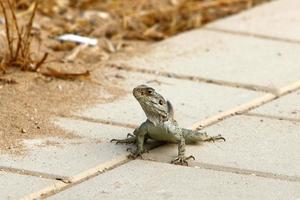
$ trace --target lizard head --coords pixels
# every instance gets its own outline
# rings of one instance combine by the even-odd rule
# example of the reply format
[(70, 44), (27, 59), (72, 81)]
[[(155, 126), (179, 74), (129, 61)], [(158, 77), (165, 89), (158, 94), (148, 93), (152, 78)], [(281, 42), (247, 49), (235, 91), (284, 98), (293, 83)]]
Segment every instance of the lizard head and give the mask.
[(169, 115), (169, 105), (167, 101), (158, 93), (155, 90), (155, 89), (146, 85), (139, 85), (133, 89), (133, 94), (134, 96), (140, 104), (145, 113), (147, 117), (150, 121), (156, 120), (167, 119)]
[(164, 98), (159, 94), (155, 91), (155, 89), (146, 85), (139, 85), (133, 89), (133, 93), (134, 97), (139, 101), (137, 102), (144, 104), (145, 102), (148, 106), (155, 107), (162, 107), (166, 106), (166, 102)]
[(163, 105), (164, 101), (164, 98), (155, 91), (155, 89), (146, 85), (139, 85), (133, 89), (133, 94), (136, 99), (140, 102), (141, 101), (147, 102), (151, 102), (155, 101), (155, 103), (159, 102), (159, 105)]

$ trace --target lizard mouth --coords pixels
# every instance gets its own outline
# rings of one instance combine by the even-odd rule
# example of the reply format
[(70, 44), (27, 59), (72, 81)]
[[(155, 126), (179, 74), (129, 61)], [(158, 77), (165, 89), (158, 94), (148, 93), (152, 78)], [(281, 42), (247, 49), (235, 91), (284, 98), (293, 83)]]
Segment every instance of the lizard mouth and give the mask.
[(133, 91), (133, 95), (136, 99), (140, 99), (144, 97), (145, 96), (145, 92), (138, 89), (139, 88), (134, 88)]
[(140, 99), (142, 95), (139, 91), (133, 90), (133, 95), (136, 99)]

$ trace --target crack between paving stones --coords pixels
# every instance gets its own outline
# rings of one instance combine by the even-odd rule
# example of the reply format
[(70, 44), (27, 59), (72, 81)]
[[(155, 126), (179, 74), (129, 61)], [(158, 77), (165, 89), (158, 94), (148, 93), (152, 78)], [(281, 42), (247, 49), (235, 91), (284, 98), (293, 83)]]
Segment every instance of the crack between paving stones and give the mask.
[(230, 117), (243, 114), (249, 111), (261, 106), (274, 100), (280, 97), (272, 94), (267, 94), (265, 95), (257, 98), (251, 101), (236, 107), (230, 110), (222, 112), (212, 117), (211, 117), (199, 122), (200, 123), (195, 123), (192, 127), (192, 129), (199, 130), (201, 130), (207, 127), (211, 126), (224, 120)]
[(245, 115), (253, 117), (259, 117), (271, 119), (283, 121), (296, 122), (300, 122), (300, 119), (287, 117), (279, 116), (264, 114), (257, 113), (253, 112), (248, 112), (250, 113), (246, 113), (242, 114)]
[(265, 104), (275, 100), (300, 89), (300, 81), (297, 81), (289, 85), (278, 90), (278, 95), (271, 94), (267, 94), (261, 97), (259, 97), (251, 101), (236, 107), (230, 110), (223, 112), (199, 122), (200, 123), (195, 123), (192, 127), (192, 129), (200, 130), (206, 127), (213, 125), (222, 121), (230, 117), (232, 117), (236, 115), (240, 115), (259, 107)]
[[(178, 166), (183, 167), (193, 168), (197, 169), (197, 168), (209, 170), (223, 172), (236, 174), (245, 175), (255, 176), (264, 178), (280, 180), (284, 181), (295, 182), (300, 182), (300, 177), (298, 176), (292, 176), (267, 172), (252, 170), (241, 168), (232, 167), (221, 165), (212, 164), (201, 162), (193, 161), (191, 166)], [(165, 162), (152, 159), (146, 159), (144, 160), (160, 163), (168, 164), (173, 165), (173, 164)]]
[(63, 176), (52, 174), (40, 172), (28, 170), (16, 168), (1, 166), (0, 167), (0, 171), (22, 175), (32, 176), (40, 178), (49, 179), (60, 181), (65, 182), (63, 183), (67, 183), (69, 182), (68, 177), (64, 176)]
[(126, 160), (122, 161), (124, 162), (116, 163), (116, 164), (106, 168), (100, 171), (98, 171), (94, 173), (77, 180), (73, 181), (68, 184), (67, 184), (64, 186), (48, 192), (41, 195), (42, 198), (46, 198), (54, 195), (58, 193), (68, 189), (72, 187), (82, 183), (91, 179), (106, 172), (114, 169), (118, 167), (131, 161), (132, 160), (128, 159)]
[(298, 45), (300, 44), (300, 42), (299, 40), (295, 40), (291, 39), (277, 37), (260, 34), (246, 32), (242, 31), (238, 31), (225, 29), (213, 27), (203, 27), (203, 30), (207, 31), (218, 32), (234, 35), (236, 35), (248, 37), (254, 37), (260, 39), (265, 39), (278, 42), (282, 42), (291, 44)]
[[(114, 169), (118, 167), (131, 161), (133, 160), (129, 158), (128, 159), (128, 155), (123, 155), (111, 161), (105, 162), (107, 163), (100, 164), (93, 168), (91, 168), (78, 174), (68, 178), (68, 182), (60, 182), (52, 185), (37, 192), (31, 194), (22, 198), (21, 200), (36, 199), (43, 199), (54, 195), (65, 190), (81, 183), (89, 180), (101, 174)], [(158, 147), (162, 145), (162, 143), (160, 142), (153, 142), (148, 146), (149, 150), (151, 150)]]
[(182, 75), (175, 73), (170, 72), (147, 69), (138, 68), (140, 67), (129, 66), (125, 64), (108, 64), (110, 65), (106, 65), (106, 67), (115, 68), (120, 70), (124, 70), (128, 71), (133, 72), (148, 74), (153, 74), (169, 78), (173, 78), (181, 80), (186, 80), (196, 82), (202, 82), (215, 85), (224, 86), (228, 87), (245, 89), (253, 91), (258, 91), (267, 93), (271, 93), (275, 95), (279, 94), (278, 93), (277, 89), (258, 85), (242, 83), (238, 83), (227, 81), (214, 79), (210, 79), (196, 76), (188, 75)]
[(87, 117), (75, 115), (71, 115), (59, 114), (58, 116), (60, 117), (73, 119), (76, 120), (82, 120), (95, 123), (99, 123), (107, 125), (117, 126), (119, 127), (130, 128), (135, 129), (138, 125), (126, 123), (119, 122), (115, 121), (100, 119), (98, 119)]
[(274, 173), (251, 170), (240, 168), (231, 167), (219, 165), (205, 163), (199, 162), (194, 162), (193, 168), (201, 168), (209, 170), (219, 171), (231, 173), (244, 175), (248, 175), (260, 177), (273, 179), (286, 181), (295, 182), (300, 182), (300, 177), (298, 176), (293, 176), (278, 174)]
[(39, 199), (44, 199), (46, 198), (54, 195), (71, 187), (81, 183), (99, 175), (107, 171), (111, 170), (128, 162), (132, 160), (127, 158), (127, 156), (123, 155), (125, 156), (121, 156), (114, 160), (98, 165), (95, 167), (82, 172), (69, 178), (69, 183), (60, 182), (58, 183), (53, 184), (36, 192), (30, 194), (20, 199), (20, 200)]

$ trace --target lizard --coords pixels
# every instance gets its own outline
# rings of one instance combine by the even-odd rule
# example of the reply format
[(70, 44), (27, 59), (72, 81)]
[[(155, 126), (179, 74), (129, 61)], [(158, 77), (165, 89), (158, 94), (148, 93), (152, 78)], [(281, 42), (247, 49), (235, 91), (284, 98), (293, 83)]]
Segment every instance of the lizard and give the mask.
[(116, 142), (116, 144), (136, 144), (136, 150), (131, 152), (130, 157), (135, 158), (140, 156), (140, 158), (145, 151), (144, 144), (148, 138), (153, 140), (171, 143), (177, 143), (178, 147), (178, 156), (170, 162), (174, 164), (188, 165), (188, 159), (195, 159), (195, 157), (191, 155), (189, 156), (185, 156), (185, 145), (188, 144), (207, 141), (225, 140), (225, 138), (220, 135), (214, 136), (210, 136), (205, 132), (201, 132), (188, 129), (180, 127), (177, 122), (174, 118), (174, 110), (172, 104), (161, 95), (153, 88), (146, 85), (139, 85), (133, 89), (133, 95), (139, 103), (143, 110), (147, 118), (141, 125), (134, 130), (133, 134), (129, 133), (128, 134), (126, 139), (112, 139), (111, 142)]

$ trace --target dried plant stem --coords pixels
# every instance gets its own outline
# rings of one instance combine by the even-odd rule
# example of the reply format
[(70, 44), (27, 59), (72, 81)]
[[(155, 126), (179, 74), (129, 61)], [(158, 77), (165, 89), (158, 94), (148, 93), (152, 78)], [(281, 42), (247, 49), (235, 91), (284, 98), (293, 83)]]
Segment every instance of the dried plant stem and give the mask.
[[(45, 53), (41, 59), (37, 61), (32, 58), (31, 46), (32, 42), (32, 37), (31, 33), (34, 19), (37, 9), (38, 1), (33, 2), (33, 8), (28, 23), (24, 26), (20, 26), (15, 11), (14, 7), (11, 0), (7, 0), (7, 3), (9, 11), (8, 13), (4, 4), (1, 0), (0, 5), (2, 9), (5, 21), (6, 38), (8, 46), (8, 53), (3, 56), (4, 58), (1, 62), (1, 68), (4, 72), (6, 67), (11, 66), (15, 66), (20, 68), (21, 70), (26, 71), (30, 70), (35, 71), (44, 63), (48, 56), (48, 53)], [(11, 18), (7, 15), (10, 14)]]
[(8, 18), (5, 7), (3, 3), (3, 2), (0, 1), (0, 6), (1, 6), (5, 21), (5, 25), (6, 37), (8, 45), (9, 51), (9, 55), (13, 55), (13, 49), (12, 44), (11, 46), (12, 41), (10, 37), (10, 30), (8, 20)]

